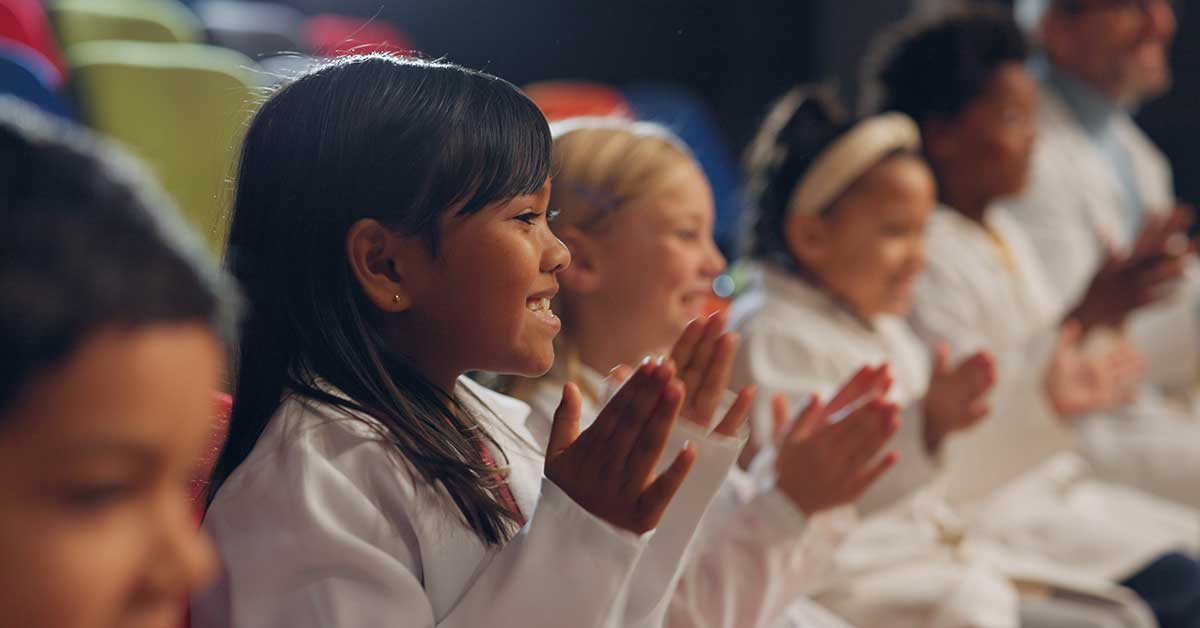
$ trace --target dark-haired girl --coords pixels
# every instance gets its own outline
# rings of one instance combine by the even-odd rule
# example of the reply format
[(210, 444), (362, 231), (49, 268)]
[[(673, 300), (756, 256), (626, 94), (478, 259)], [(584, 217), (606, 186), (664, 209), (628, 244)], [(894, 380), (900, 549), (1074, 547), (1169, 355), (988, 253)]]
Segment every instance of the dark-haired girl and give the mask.
[[(661, 617), (683, 546), (673, 554), (656, 551), (650, 535), (695, 458), (694, 447), (680, 443), (663, 455), (684, 392), (669, 361), (644, 363), (589, 428), (579, 433), (580, 391), (567, 385), (545, 451), (535, 446), (525, 422), (529, 407), (461, 377), (472, 369), (537, 376), (551, 367), (559, 321), (549, 307), (570, 254), (549, 230), (551, 136), (534, 104), (506, 81), (448, 64), (375, 56), (343, 58), (312, 70), (278, 90), (261, 108), (245, 136), (229, 240), (229, 266), (244, 286), (250, 309), (238, 354), (229, 441), (216, 465), (206, 520), (225, 567), (217, 586), (194, 602), (193, 625), (206, 627), (551, 626), (655, 625)], [(694, 520), (681, 530), (657, 531), (668, 538), (690, 537)], [(635, 573), (660, 572), (656, 586), (645, 587)]]

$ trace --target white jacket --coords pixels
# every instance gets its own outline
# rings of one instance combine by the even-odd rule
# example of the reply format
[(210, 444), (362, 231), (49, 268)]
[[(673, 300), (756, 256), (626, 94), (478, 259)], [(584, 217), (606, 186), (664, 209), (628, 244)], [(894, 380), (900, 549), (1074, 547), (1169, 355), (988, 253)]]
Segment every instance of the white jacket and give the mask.
[(247, 458), (218, 491), (203, 525), (214, 538), (223, 566), (218, 583), (192, 601), (193, 628), (310, 628), (586, 626), (659, 626), (671, 591), (667, 586), (632, 588), (638, 571), (650, 567), (671, 575), (683, 556), (658, 553), (664, 563), (648, 565), (643, 561), (655, 541), (653, 532), (638, 536), (614, 527), (586, 512), (543, 475), (544, 456), (525, 423), (529, 407), (461, 377), (456, 394), (499, 444), (496, 461), (508, 460), (510, 490), (529, 522), (503, 548), (487, 548), (465, 524), (444, 490), (433, 490), (399, 457), (388, 452), (370, 421), (354, 419), (329, 405), (292, 397), (286, 399)]
[[(1028, 503), (1024, 483), (985, 501), (957, 507), (946, 499), (947, 474), (923, 460), (917, 469), (929, 469), (924, 487), (906, 488), (910, 481), (893, 483), (893, 490), (877, 496), (876, 511), (857, 527), (839, 548), (832, 570), (813, 598), (859, 626), (920, 627), (1017, 626), (1018, 585), (1070, 590), (1120, 602), (1145, 618), (1145, 608), (1130, 593), (1112, 584), (1130, 565), (1114, 560), (1091, 560), (1098, 547), (1133, 536), (1096, 524), (1098, 534), (1078, 535), (1081, 524), (1093, 525), (1097, 511), (1089, 494), (1082, 494), (1078, 502), (1047, 500), (1043, 487), (1070, 485), (1072, 468), (1050, 468), (1035, 482), (1037, 503)], [(797, 278), (772, 268), (763, 268), (760, 291), (747, 297), (755, 307), (739, 310), (739, 329), (743, 336), (743, 352), (738, 361), (738, 380), (760, 383), (762, 396), (782, 392), (797, 400), (812, 390), (824, 392), (835, 388), (863, 365), (888, 361), (896, 378), (892, 400), (906, 408), (918, 408), (928, 383), (929, 352), (900, 319), (884, 316), (870, 323), (859, 322), (825, 294)], [(1148, 560), (1180, 539), (1156, 539), (1157, 545), (1138, 558)], [(902, 420), (920, 421), (919, 413), (911, 409)], [(1079, 538), (1061, 538), (1069, 532)]]
[[(1193, 258), (1170, 299), (1135, 313), (1126, 329), (1146, 356), (1150, 369), (1149, 383), (1135, 405), (1115, 416), (1123, 420), (1088, 420), (1080, 429), (1080, 451), (1102, 476), (1146, 490), (1196, 508), (1200, 505), (1200, 428), (1196, 424), (1198, 401), (1195, 388), (1200, 366), (1200, 266)], [(1129, 246), (1136, 236), (1117, 181), (1104, 157), (1054, 89), (1043, 89), (1038, 125), (1039, 137), (1033, 158), (1029, 184), (1022, 196), (1004, 204), (1028, 235), (1029, 242), (1046, 273), (1048, 291), (1054, 300), (1055, 318), (1060, 318), (1080, 299), (1101, 262), (1105, 239), (1120, 249)], [(1127, 115), (1115, 119), (1115, 134), (1131, 158), (1140, 195), (1150, 213), (1168, 211), (1174, 202), (1169, 163)]]
[[(727, 473), (712, 503), (702, 514), (700, 531), (689, 553), (679, 585), (672, 598), (666, 624), (669, 628), (849, 628), (845, 623), (804, 597), (826, 565), (846, 528), (852, 523), (852, 512), (830, 517), (819, 515), (810, 523), (766, 478), (753, 477), (733, 464), (746, 440), (704, 434), (692, 424), (681, 422), (676, 428), (683, 436), (703, 445), (692, 473), (701, 472), (706, 483), (720, 473)], [(547, 439), (551, 418), (561, 398), (562, 382), (552, 376), (536, 382), (527, 398), (533, 410), (529, 425), (536, 438)], [(579, 376), (599, 395), (607, 392), (603, 376), (581, 364)], [(585, 425), (594, 420), (600, 409), (586, 396), (581, 416)], [(679, 503), (692, 514), (697, 510)]]

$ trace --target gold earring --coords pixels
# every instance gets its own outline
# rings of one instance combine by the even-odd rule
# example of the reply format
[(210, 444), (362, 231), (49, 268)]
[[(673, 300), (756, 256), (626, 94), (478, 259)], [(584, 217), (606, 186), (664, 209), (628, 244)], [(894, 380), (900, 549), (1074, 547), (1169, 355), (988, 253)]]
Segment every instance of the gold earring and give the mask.
[(394, 294), (392, 299), (394, 303), (400, 303), (402, 297), (398, 294)]

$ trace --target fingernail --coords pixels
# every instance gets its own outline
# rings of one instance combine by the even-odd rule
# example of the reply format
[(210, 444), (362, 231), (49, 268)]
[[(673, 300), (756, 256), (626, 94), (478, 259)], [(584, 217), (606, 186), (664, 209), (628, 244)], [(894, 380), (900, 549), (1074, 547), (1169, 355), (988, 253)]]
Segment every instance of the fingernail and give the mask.
[(655, 362), (656, 366), (662, 366), (663, 362), (664, 362), (665, 356), (663, 355), (659, 355), (655, 358)]

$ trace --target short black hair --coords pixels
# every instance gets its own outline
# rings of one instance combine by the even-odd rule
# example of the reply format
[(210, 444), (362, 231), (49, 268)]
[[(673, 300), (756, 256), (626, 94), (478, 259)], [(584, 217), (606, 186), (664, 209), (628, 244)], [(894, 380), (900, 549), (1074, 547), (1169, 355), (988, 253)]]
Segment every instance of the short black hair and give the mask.
[(923, 27), (908, 27), (893, 35), (895, 43), (880, 66), (876, 77), (884, 93), (882, 110), (894, 110), (908, 115), (920, 124), (931, 118), (954, 118), (986, 90), (996, 71), (1007, 62), (1024, 62), (1028, 57), (1030, 49), (1023, 33), (1009, 14), (995, 7), (979, 7), (957, 11)]
[(208, 322), (229, 341), (236, 319), (235, 290), (197, 238), (183, 226), (174, 207), (129, 157), (82, 130), (44, 116), (16, 99), (0, 96), (0, 238), (0, 398), (0, 412), (9, 408), (32, 378), (68, 358), (91, 333), (110, 326), (133, 328), (150, 324), (195, 321)]

